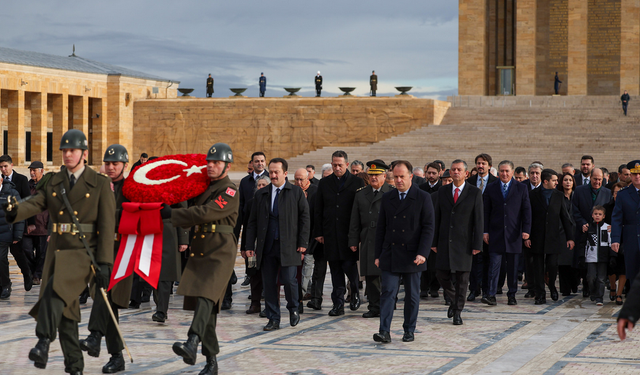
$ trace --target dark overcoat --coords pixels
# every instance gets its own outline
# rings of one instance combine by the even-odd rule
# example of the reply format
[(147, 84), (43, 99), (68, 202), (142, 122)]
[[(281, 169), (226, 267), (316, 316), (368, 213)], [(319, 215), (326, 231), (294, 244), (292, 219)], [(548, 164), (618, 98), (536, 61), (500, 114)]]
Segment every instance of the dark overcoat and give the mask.
[(548, 205), (542, 191), (542, 187), (538, 187), (530, 192), (530, 198), (532, 214), (532, 223), (530, 236), (531, 244), (530, 250), (532, 254), (559, 254), (567, 248), (566, 242), (573, 239), (573, 221), (565, 207), (564, 200), (564, 194), (556, 189), (551, 189), (551, 195)]
[(380, 209), (383, 194), (394, 189), (389, 184), (384, 183), (375, 197), (373, 189), (370, 185), (362, 188), (356, 193), (352, 209), (349, 230), (349, 246), (359, 246), (360, 266), (360, 276), (379, 276), (381, 273), (379, 268), (375, 264), (375, 250), (376, 230)]
[(424, 191), (430, 194), (432, 194), (437, 191), (438, 191), (438, 189), (442, 187), (442, 181), (439, 179), (436, 184), (432, 187), (430, 185), (428, 181), (419, 185), (419, 188)]
[[(130, 300), (133, 281), (133, 273), (131, 275), (121, 280), (110, 289), (109, 292), (111, 296), (112, 302), (121, 308), (128, 308)], [(113, 182), (113, 188), (116, 204), (116, 213), (115, 217), (116, 227), (116, 233), (118, 230), (122, 212), (122, 204), (130, 201), (122, 194), (122, 188), (124, 183), (124, 179), (119, 181)], [(117, 235), (114, 239), (114, 261), (117, 256), (121, 242), (121, 236)], [(103, 298), (99, 296), (95, 296), (95, 291), (93, 291), (94, 298)]]
[(427, 261), (418, 266), (414, 262), (417, 255), (428, 258), (434, 235), (434, 211), (431, 196), (413, 184), (408, 191), (405, 199), (401, 201), (397, 190), (393, 189), (383, 195), (376, 233), (376, 259), (379, 259), (380, 269), (384, 271), (399, 273), (412, 273), (426, 271)]
[(334, 173), (320, 180), (315, 199), (314, 237), (324, 236), (324, 257), (328, 261), (358, 260), (358, 254), (351, 251), (348, 245), (348, 236), (351, 213), (356, 191), (364, 185), (364, 181), (360, 178), (347, 171), (339, 181)]
[(314, 79), (314, 81), (316, 89), (317, 90), (322, 88), (323, 79), (321, 75), (317, 75)]
[[(573, 219), (573, 206), (570, 198), (566, 198), (563, 193), (563, 204), (568, 212), (571, 219), (572, 226), (567, 233), (561, 225), (559, 229), (560, 240), (566, 243), (567, 239), (567, 235), (569, 232), (573, 236), (575, 233), (575, 223)], [(574, 253), (576, 251), (576, 247), (572, 250), (567, 246), (563, 247), (558, 256), (558, 265), (564, 265), (569, 266), (573, 265)]]
[[(578, 186), (575, 190), (572, 198), (573, 210), (573, 214), (575, 225), (575, 236), (576, 244), (583, 249), (586, 242), (586, 235), (582, 229), (583, 225), (592, 222), (592, 215), (591, 211), (594, 206), (599, 205), (604, 206), (612, 200), (612, 194), (610, 190), (605, 187), (602, 187), (597, 194), (595, 201), (592, 198), (591, 189), (591, 184)], [(576, 256), (582, 252), (575, 252)]]
[[(65, 190), (71, 206), (81, 224), (93, 225), (94, 232), (84, 234), (97, 263), (112, 265), (114, 260), (114, 240), (116, 211), (115, 199), (110, 184), (111, 180), (87, 167), (75, 184), (73, 189), (69, 190), (69, 178), (66, 168), (62, 167), (60, 172), (56, 173), (51, 172), (48, 180), (38, 193), (16, 207), (16, 215), (11, 221), (20, 221), (48, 209), (51, 222), (68, 224), (74, 222), (63, 201), (61, 191)], [(53, 290), (65, 303), (63, 315), (71, 320), (80, 321), (79, 296), (93, 277), (90, 258), (78, 234), (52, 232), (47, 249), (40, 292), (41, 298), (49, 280), (53, 280)], [(37, 319), (40, 301), (28, 313)]]
[[(624, 246), (624, 251), (626, 274), (629, 280), (634, 280), (637, 274), (640, 274), (640, 197), (634, 186), (631, 185), (618, 192), (612, 218), (611, 243), (619, 243)], [(634, 285), (637, 286), (634, 281)]]
[(206, 86), (206, 93), (209, 94), (213, 94), (214, 92), (214, 80), (212, 77), (208, 77), (207, 79)]
[(470, 272), (472, 267), (473, 250), (483, 250), (484, 213), (482, 193), (476, 186), (466, 183), (455, 204), (453, 198), (453, 184), (441, 188), (434, 194), (435, 228), (433, 246), (437, 248), (436, 257), (436, 268), (442, 270)]
[[(286, 181), (282, 186), (278, 199), (278, 206), (279, 212), (278, 221), (280, 237), (280, 251), (281, 267), (301, 266), (301, 254), (296, 251), (298, 247), (308, 248), (309, 244), (310, 221), (309, 206), (305, 195), (301, 188)], [(247, 239), (246, 250), (256, 250), (257, 266), (260, 267), (267, 235), (271, 205), (273, 184), (269, 185), (255, 192), (247, 228)]]
[(373, 74), (370, 77), (370, 86), (372, 91), (376, 91), (377, 89), (377, 84), (378, 82), (377, 75)]
[[(209, 232), (207, 233), (195, 233), (192, 238), (189, 259), (184, 270), (177, 293), (186, 296), (206, 298), (214, 302), (219, 312), (222, 300), (234, 268), (237, 251), (237, 237), (232, 233)], [(188, 208), (172, 209), (171, 223), (176, 227), (189, 228), (196, 225), (211, 224), (229, 226), (234, 227), (238, 216), (239, 200), (236, 185), (227, 177), (220, 180), (214, 181), (204, 193), (195, 198), (192, 205)]]
[(259, 79), (259, 89), (261, 93), (263, 93), (267, 90), (266, 89), (267, 80), (265, 76), (261, 76)]
[[(162, 262), (159, 281), (180, 281), (181, 275), (181, 254), (179, 251), (179, 245), (189, 245), (189, 230), (181, 227), (174, 227), (171, 222), (171, 219), (168, 218), (163, 220), (163, 229)], [(187, 208), (187, 201), (172, 205), (171, 208)]]
[[(254, 191), (255, 193), (256, 189), (254, 174), (253, 172), (242, 178), (238, 187), (238, 191), (240, 198), (239, 215), (234, 232), (237, 238), (240, 235), (241, 229), (248, 217), (246, 219), (244, 216), (245, 209), (248, 203), (253, 197)], [(262, 174), (266, 173), (268, 174), (265, 170)]]
[[(626, 298), (623, 306), (619, 312), (618, 319), (627, 319), (634, 324), (636, 324), (640, 317), (640, 273), (634, 278), (636, 279), (631, 279), (631, 287), (629, 292)], [(619, 199), (619, 194), (616, 199)]]
[(518, 182), (512, 177), (507, 194), (506, 199), (502, 196), (502, 183), (499, 179), (493, 182), (488, 184), (483, 195), (484, 201), (484, 213), (485, 217), (484, 226), (484, 233), (489, 233), (489, 252), (502, 254), (507, 253), (514, 253), (521, 254), (523, 245), (522, 233), (530, 233), (531, 227), (531, 208), (527, 186)]

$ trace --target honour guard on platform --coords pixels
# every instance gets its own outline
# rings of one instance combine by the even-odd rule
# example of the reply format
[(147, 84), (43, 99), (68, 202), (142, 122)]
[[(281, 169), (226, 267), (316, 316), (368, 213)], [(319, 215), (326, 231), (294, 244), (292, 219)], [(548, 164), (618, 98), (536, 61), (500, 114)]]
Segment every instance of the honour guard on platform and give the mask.
[(315, 82), (315, 86), (316, 92), (317, 93), (316, 97), (320, 97), (321, 95), (323, 79), (321, 75), (320, 76), (320, 71), (318, 71), (314, 81)]
[(206, 82), (206, 91), (207, 97), (211, 98), (213, 93), (214, 93), (214, 80), (211, 75), (210, 73), (209, 75)]
[(261, 75), (259, 79), (259, 85), (260, 97), (264, 97), (265, 96), (267, 80), (263, 73), (261, 73)]
[(372, 76), (371, 74), (370, 78), (371, 96), (375, 97), (376, 96), (377, 86), (378, 81), (377, 76), (375, 73), (375, 71), (372, 71)]

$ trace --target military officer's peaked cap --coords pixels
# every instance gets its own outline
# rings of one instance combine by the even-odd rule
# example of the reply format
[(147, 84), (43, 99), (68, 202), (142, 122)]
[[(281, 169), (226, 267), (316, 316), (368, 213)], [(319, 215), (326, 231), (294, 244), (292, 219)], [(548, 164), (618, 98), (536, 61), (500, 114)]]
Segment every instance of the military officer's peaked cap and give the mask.
[(208, 161), (222, 161), (230, 163), (234, 162), (233, 161), (233, 156), (232, 151), (229, 145), (225, 143), (215, 143), (209, 150), (206, 159)]
[(626, 165), (627, 169), (629, 169), (631, 173), (635, 173), (636, 174), (640, 173), (640, 160), (635, 160), (630, 162)]
[(125, 147), (119, 144), (114, 144), (109, 146), (105, 152), (103, 159), (103, 162), (120, 162), (127, 163), (129, 162), (129, 158), (127, 150)]
[(369, 168), (368, 172), (367, 173), (371, 175), (376, 175), (385, 173), (389, 168), (383, 161), (379, 159), (375, 159), (366, 163)]
[(75, 149), (88, 150), (88, 144), (87, 139), (84, 133), (77, 129), (71, 129), (66, 132), (61, 139), (60, 146), (59, 150), (66, 149)]

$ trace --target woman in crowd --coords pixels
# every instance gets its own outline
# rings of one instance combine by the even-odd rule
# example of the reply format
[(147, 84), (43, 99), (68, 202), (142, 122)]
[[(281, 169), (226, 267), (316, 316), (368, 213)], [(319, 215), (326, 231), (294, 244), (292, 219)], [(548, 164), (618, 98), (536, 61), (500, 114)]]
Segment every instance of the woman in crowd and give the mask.
[[(573, 267), (574, 253), (575, 249), (572, 250), (567, 247), (558, 255), (558, 271), (561, 296), (568, 296), (572, 293), (576, 293), (579, 281), (577, 269)], [(576, 186), (575, 179), (573, 175), (569, 173), (564, 173), (557, 187), (564, 195), (564, 202), (565, 207), (569, 213), (569, 217), (573, 219), (573, 211), (572, 198), (574, 190)], [(563, 228), (560, 228), (562, 238), (565, 238), (565, 233)]]

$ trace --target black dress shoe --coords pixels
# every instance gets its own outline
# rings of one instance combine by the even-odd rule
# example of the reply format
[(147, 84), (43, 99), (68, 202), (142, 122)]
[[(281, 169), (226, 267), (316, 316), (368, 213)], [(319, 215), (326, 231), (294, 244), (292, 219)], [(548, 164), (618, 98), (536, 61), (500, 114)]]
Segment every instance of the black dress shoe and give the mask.
[(102, 372), (107, 374), (119, 372), (125, 370), (125, 361), (121, 351), (116, 354), (112, 354), (111, 358), (107, 364), (102, 368)]
[(354, 293), (352, 297), (350, 303), (350, 308), (352, 311), (356, 311), (361, 305), (361, 300), (359, 294), (360, 293)]
[(486, 304), (489, 305), (490, 305), (490, 301), (489, 297), (482, 296), (484, 297), (481, 298), (481, 302)]
[(539, 305), (546, 304), (546, 298), (539, 298), (541, 299), (536, 299), (535, 301), (535, 305)]
[(447, 318), (451, 318), (455, 315), (454, 314), (453, 306), (449, 306), (447, 313)]
[(337, 316), (344, 315), (344, 307), (343, 305), (341, 306), (335, 306), (329, 311), (328, 315), (331, 316)]
[(451, 306), (451, 302), (450, 299), (446, 296), (448, 295), (444, 295), (444, 299), (445, 305), (449, 306), (450, 304)]
[(420, 298), (425, 298), (425, 299), (429, 297), (429, 295), (428, 291), (421, 291), (420, 294)]
[(72, 375), (81, 375), (84, 373), (81, 371), (70, 371), (69, 374)]
[(152, 319), (155, 322), (164, 323), (166, 319), (166, 316), (164, 312), (156, 311), (157, 312), (153, 314)]
[(475, 300), (476, 298), (476, 294), (474, 292), (470, 292), (467, 298), (467, 302), (468, 301), (470, 302)]
[(30, 271), (27, 275), (23, 274), (24, 286), (25, 291), (29, 291), (32, 289), (33, 283), (33, 277)]
[(11, 286), (6, 286), (2, 288), (2, 292), (0, 294), (0, 299), (7, 299), (10, 297), (11, 293)]
[(99, 357), (101, 345), (101, 341), (102, 335), (96, 331), (92, 331), (89, 336), (85, 339), (79, 341), (79, 345), (82, 351), (87, 351), (90, 356), (95, 357)]
[(38, 342), (35, 347), (31, 349), (28, 356), (30, 360), (34, 362), (35, 367), (41, 369), (45, 369), (47, 364), (48, 358), (48, 353), (50, 344), (50, 340), (46, 338), (40, 338)]
[(187, 341), (183, 343), (181, 342), (175, 342), (172, 348), (174, 353), (182, 357), (184, 362), (189, 365), (193, 365), (196, 363), (198, 346), (200, 342), (200, 338), (195, 334), (190, 334)]
[(534, 298), (535, 296), (535, 294), (533, 290), (531, 289), (529, 289), (525, 295), (524, 298)]
[(391, 341), (390, 333), (386, 331), (380, 331), (379, 333), (375, 333), (373, 336), (374, 341), (382, 343), (390, 343)]
[(364, 318), (373, 318), (380, 317), (380, 313), (369, 310), (370, 311), (365, 312), (362, 316)]
[(299, 311), (295, 311), (290, 313), (290, 324), (293, 328), (294, 327), (298, 324), (300, 320), (300, 316), (298, 312)]
[(199, 374), (200, 375), (217, 375), (218, 373), (218, 364), (215, 356), (206, 356), (207, 359), (205, 367)]
[(300, 301), (298, 308), (298, 312), (299, 314), (303, 314), (304, 312), (304, 306), (302, 302)]
[(497, 289), (496, 294), (501, 295), (503, 294), (503, 290), (501, 289)]
[(314, 310), (321, 310), (321, 302), (317, 300), (312, 299), (307, 303), (307, 307), (311, 308)]
[(557, 301), (559, 298), (558, 292), (556, 288), (554, 286), (554, 288), (550, 290), (550, 296), (553, 301)]
[(517, 305), (517, 301), (515, 297), (508, 297), (508, 305)]
[(250, 285), (251, 279), (249, 276), (245, 276), (245, 278), (241, 284), (242, 287), (246, 287), (246, 286)]
[(227, 310), (231, 309), (232, 303), (231, 301), (223, 300), (223, 302), (221, 306), (221, 310)]
[(584, 299), (585, 298), (586, 298), (590, 296), (590, 294), (588, 290), (583, 290), (582, 294)]
[(432, 298), (438, 298), (439, 296), (439, 295), (438, 291), (430, 291), (429, 293)]
[(247, 313), (245, 314), (253, 314), (260, 313), (261, 311), (261, 307), (260, 305), (256, 305), (252, 304), (245, 312)]
[(131, 301), (129, 305), (129, 308), (132, 309), (139, 309), (140, 307), (140, 303), (132, 301)]
[(260, 311), (259, 316), (259, 317), (264, 318), (268, 317), (267, 316), (266, 313), (266, 309), (264, 309)]
[(279, 322), (274, 320), (269, 320), (269, 322), (264, 326), (263, 330), (266, 331), (272, 331), (277, 330), (281, 327), (279, 327)]
[(405, 342), (413, 342), (414, 340), (414, 334), (413, 332), (405, 331), (403, 335), (402, 341)]
[(461, 325), (463, 324), (463, 320), (461, 318), (461, 313), (459, 312), (455, 312), (453, 316), (453, 325)]
[(489, 299), (489, 305), (497, 305), (497, 301), (495, 296), (491, 296), (487, 298)]

